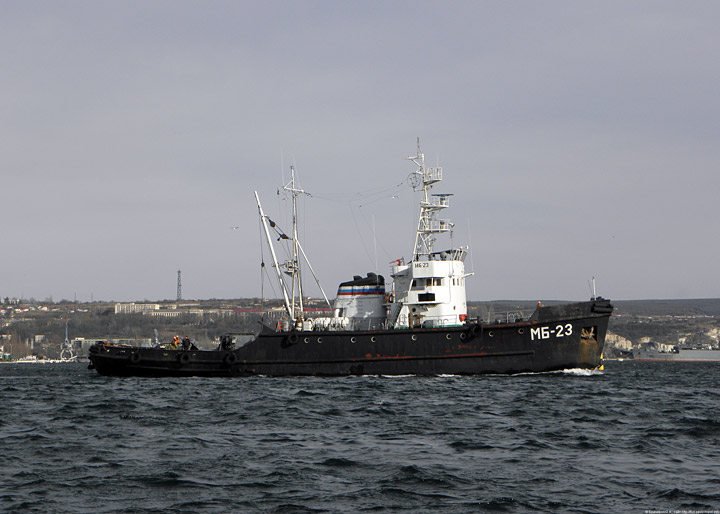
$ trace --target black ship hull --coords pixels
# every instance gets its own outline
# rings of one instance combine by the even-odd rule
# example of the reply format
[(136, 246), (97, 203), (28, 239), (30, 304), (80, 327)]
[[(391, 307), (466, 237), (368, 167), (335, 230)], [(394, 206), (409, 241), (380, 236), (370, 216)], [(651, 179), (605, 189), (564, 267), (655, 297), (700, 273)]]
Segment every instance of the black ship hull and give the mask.
[(407, 375), (476, 374), (510, 374), (528, 372), (543, 372), (574, 368), (593, 369), (601, 365), (603, 348), (609, 317), (613, 308), (608, 300), (599, 299), (594, 301), (538, 308), (528, 320), (514, 323), (468, 323), (460, 327), (406, 329), (371, 331), (332, 331), (278, 332), (265, 327), (255, 339), (233, 351), (182, 351), (97, 344), (92, 347), (89, 356), (93, 368), (103, 375), (124, 376), (247, 376), (251, 375), (284, 376)]

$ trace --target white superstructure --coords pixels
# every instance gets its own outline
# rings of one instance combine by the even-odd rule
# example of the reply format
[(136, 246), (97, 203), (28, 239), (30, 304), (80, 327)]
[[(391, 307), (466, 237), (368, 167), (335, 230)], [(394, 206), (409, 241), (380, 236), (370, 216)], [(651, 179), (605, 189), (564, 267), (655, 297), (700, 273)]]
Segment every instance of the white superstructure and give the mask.
[(469, 274), (465, 273), (464, 262), (467, 255), (467, 248), (460, 247), (443, 251), (434, 251), (436, 237), (451, 230), (453, 225), (448, 219), (438, 219), (438, 215), (449, 206), (449, 194), (430, 194), (433, 185), (442, 180), (442, 168), (425, 168), (424, 159), (418, 140), (417, 156), (409, 157), (419, 168), (410, 177), (411, 186), (422, 189), (419, 218), (412, 260), (407, 265), (400, 260), (392, 267), (393, 287), (393, 296), (388, 306), (388, 325), (392, 328), (411, 328), (461, 325), (465, 322), (467, 311), (465, 288), (465, 279)]

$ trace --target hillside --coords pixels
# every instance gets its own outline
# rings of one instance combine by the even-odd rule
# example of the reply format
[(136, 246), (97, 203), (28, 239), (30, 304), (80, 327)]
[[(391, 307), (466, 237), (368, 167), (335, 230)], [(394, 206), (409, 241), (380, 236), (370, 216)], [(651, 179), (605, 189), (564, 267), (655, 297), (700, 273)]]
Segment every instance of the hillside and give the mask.
[[(623, 315), (650, 316), (680, 316), (697, 315), (720, 316), (720, 298), (713, 299), (659, 299), (637, 300), (613, 300), (612, 302), (615, 307), (615, 314)], [(497, 312), (503, 312), (515, 310), (531, 310), (535, 308), (537, 301), (519, 300), (495, 300), (491, 301), (468, 301), (469, 308), (492, 308)], [(556, 300), (542, 300), (543, 304), (548, 305), (566, 303), (568, 301)]]
[(697, 315), (720, 316), (720, 299), (672, 299), (650, 300), (622, 300), (613, 302), (619, 314), (627, 314), (643, 316), (680, 316)]
[[(65, 335), (65, 317), (68, 316), (68, 327), (70, 338), (152, 337), (157, 329), (161, 339), (166, 340), (177, 334), (187, 335), (203, 344), (211, 344), (221, 333), (252, 331), (257, 330), (260, 314), (258, 309), (262, 303), (257, 299), (199, 300), (176, 306), (174, 302), (165, 302), (159, 312), (177, 315), (170, 317), (147, 316), (139, 313), (127, 314), (115, 314), (115, 304), (99, 302), (79, 304), (74, 303), (3, 305), (0, 311), (0, 345), (6, 353), (11, 350), (18, 357), (37, 352), (56, 358)], [(659, 300), (613, 301), (616, 309), (610, 320), (605, 356), (610, 357), (627, 357), (632, 349), (651, 341), (668, 345), (683, 344), (718, 346), (720, 335), (720, 299)], [(477, 317), (484, 321), (509, 320), (527, 317), (536, 307), (538, 301), (516, 300), (497, 300), (480, 302), (468, 302), (468, 313), (471, 318)], [(543, 300), (544, 305), (568, 302)], [(278, 301), (271, 301), (265, 308), (278, 305)]]

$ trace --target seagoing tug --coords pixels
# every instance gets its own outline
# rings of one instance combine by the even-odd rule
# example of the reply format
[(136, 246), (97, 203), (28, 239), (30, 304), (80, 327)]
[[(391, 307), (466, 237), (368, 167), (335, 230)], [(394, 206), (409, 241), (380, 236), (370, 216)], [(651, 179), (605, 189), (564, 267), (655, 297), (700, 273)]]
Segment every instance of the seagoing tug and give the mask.
[(468, 249), (463, 247), (435, 251), (436, 238), (451, 231), (452, 224), (438, 215), (449, 206), (450, 194), (431, 194), (432, 187), (442, 180), (442, 168), (426, 168), (418, 141), (417, 155), (410, 158), (419, 168), (409, 176), (410, 185), (420, 193), (420, 209), (412, 258), (406, 263), (402, 258), (391, 263), (392, 283), (388, 292), (383, 275), (371, 273), (340, 284), (330, 317), (305, 318), (302, 298), (301, 257), (315, 276), (297, 236), (297, 196), (304, 192), (296, 187), (294, 171), (291, 167), (291, 182), (283, 188), (291, 194), (293, 209), (293, 235), (279, 233), (282, 239), (290, 239), (292, 258), (283, 264), (278, 262), (269, 230), (278, 228), (264, 213), (257, 192), (255, 196), (278, 282), (283, 293), (286, 318), (272, 327), (262, 324), (262, 329), (244, 344), (228, 333), (216, 350), (188, 350), (95, 344), (89, 351), (90, 367), (103, 375), (130, 376), (296, 376), (486, 374), (509, 374), (529, 372), (544, 372), (575, 368), (594, 369), (602, 366), (602, 354), (608, 322), (613, 309), (609, 300), (593, 296), (590, 301), (538, 307), (530, 316), (491, 322), (468, 318), (464, 281), (472, 274), (466, 273), (464, 263)]

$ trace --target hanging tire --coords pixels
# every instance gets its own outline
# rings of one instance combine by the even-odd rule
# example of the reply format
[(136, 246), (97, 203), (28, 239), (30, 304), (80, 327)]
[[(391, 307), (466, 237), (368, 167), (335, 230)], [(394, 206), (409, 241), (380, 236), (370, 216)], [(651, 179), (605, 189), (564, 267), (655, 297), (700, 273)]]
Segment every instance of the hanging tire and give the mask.
[(141, 356), (139, 352), (135, 351), (136, 352), (132, 352), (129, 358), (131, 363), (136, 364), (140, 362), (141, 360)]
[(235, 353), (229, 352), (223, 357), (223, 361), (226, 365), (230, 365), (234, 364), (237, 360), (237, 356)]
[(470, 330), (472, 336), (476, 336), (480, 334), (481, 330), (481, 328), (479, 324), (476, 324), (472, 326)]
[(298, 340), (298, 335), (294, 333), (288, 336), (288, 342), (292, 344), (296, 343)]
[(184, 352), (177, 356), (178, 363), (179, 362), (182, 364), (187, 364), (191, 361), (190, 354), (188, 353)]

